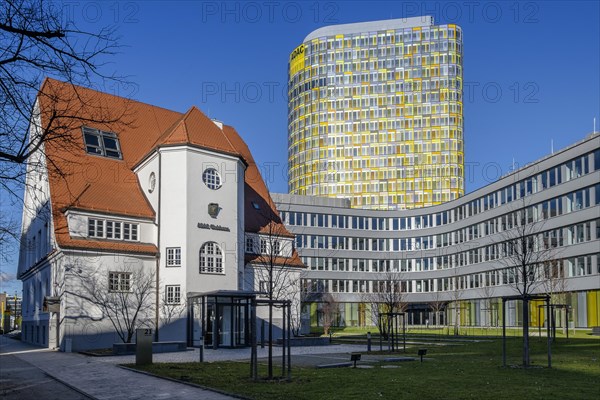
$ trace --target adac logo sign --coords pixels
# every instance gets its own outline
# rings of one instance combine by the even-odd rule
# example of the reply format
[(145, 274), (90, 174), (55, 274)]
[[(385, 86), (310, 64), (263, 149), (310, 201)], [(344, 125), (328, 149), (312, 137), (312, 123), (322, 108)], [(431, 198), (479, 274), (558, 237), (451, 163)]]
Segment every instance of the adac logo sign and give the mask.
[(305, 67), (305, 48), (304, 44), (303, 44), (294, 49), (290, 56), (289, 66), (290, 70), (290, 76), (293, 75)]

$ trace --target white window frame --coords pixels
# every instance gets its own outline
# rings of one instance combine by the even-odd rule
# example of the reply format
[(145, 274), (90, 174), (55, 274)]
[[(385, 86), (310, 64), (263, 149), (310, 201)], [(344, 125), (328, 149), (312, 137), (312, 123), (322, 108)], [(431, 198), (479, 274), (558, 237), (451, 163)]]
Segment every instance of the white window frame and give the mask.
[[(121, 240), (122, 238), (122, 224), (120, 221), (106, 220), (104, 224), (104, 228), (105, 237), (108, 239)], [(111, 233), (109, 234), (109, 229)]]
[(105, 233), (104, 226), (104, 222), (106, 222), (102, 219), (92, 218), (88, 218), (88, 235), (89, 237), (100, 238), (104, 238), (104, 231)]
[(109, 272), (108, 281), (109, 279), (108, 288), (109, 292), (131, 292), (131, 278), (132, 274), (130, 272), (114, 271)]
[(269, 249), (268, 248), (268, 242), (266, 238), (260, 238), (260, 254), (268, 254)]
[(181, 302), (181, 286), (179, 285), (166, 285), (165, 288), (165, 300), (166, 304), (180, 304)]
[(272, 245), (271, 254), (277, 256), (279, 256), (281, 253), (282, 245), (281, 247), (281, 242), (278, 240), (273, 240)]
[(167, 248), (166, 249), (166, 266), (169, 267), (180, 267), (181, 265), (181, 247), (169, 247)]
[(270, 283), (266, 280), (260, 280), (258, 283), (258, 290), (261, 294), (260, 297), (268, 297), (269, 292), (268, 283)]
[(248, 236), (247, 235), (245, 242), (245, 252), (249, 254), (255, 254), (255, 242), (254, 237)]
[(124, 222), (123, 225), (123, 239), (127, 241), (138, 241), (138, 224)]
[[(93, 238), (99, 238), (117, 240), (133, 241), (138, 242), (139, 240), (139, 224), (135, 223), (125, 222), (113, 220), (109, 220), (91, 217), (88, 217), (88, 237)], [(111, 233), (109, 234), (109, 229)]]
[(201, 246), (200, 253), (200, 261), (199, 272), (202, 274), (224, 274), (224, 270), (223, 266), (224, 262), (223, 257), (223, 253), (219, 245), (215, 242), (206, 242)]
[(214, 190), (219, 190), (222, 186), (222, 181), (219, 172), (214, 168), (210, 167), (210, 168), (205, 169), (202, 175), (202, 179), (204, 183), (209, 189)]

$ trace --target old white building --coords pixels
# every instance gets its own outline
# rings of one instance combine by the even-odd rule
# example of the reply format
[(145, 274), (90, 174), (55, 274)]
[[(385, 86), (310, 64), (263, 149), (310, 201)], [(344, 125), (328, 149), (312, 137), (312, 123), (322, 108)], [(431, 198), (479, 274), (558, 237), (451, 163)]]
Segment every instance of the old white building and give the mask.
[[(223, 346), (243, 346), (249, 344), (249, 313), (243, 299), (235, 296), (254, 291), (269, 291), (260, 269), (274, 264), (276, 274), (285, 278), (284, 286), (292, 282), (303, 266), (294, 248), (294, 236), (284, 228), (249, 149), (233, 127), (211, 120), (194, 106), (184, 114), (48, 79), (43, 85), (38, 98), (38, 111), (31, 117), (30, 140), (35, 143), (47, 128), (51, 135), (28, 165), (22, 225), (22, 239), (18, 275), (23, 282), (23, 340), (44, 346), (78, 349), (109, 347), (113, 343), (121, 341), (113, 322), (124, 323), (107, 311), (114, 302), (125, 301), (128, 309), (139, 307), (137, 327), (158, 327), (158, 338), (197, 344), (203, 334), (207, 343)], [(218, 291), (217, 295), (206, 299), (203, 312), (199, 306), (202, 294)], [(262, 306), (258, 316), (266, 315)]]

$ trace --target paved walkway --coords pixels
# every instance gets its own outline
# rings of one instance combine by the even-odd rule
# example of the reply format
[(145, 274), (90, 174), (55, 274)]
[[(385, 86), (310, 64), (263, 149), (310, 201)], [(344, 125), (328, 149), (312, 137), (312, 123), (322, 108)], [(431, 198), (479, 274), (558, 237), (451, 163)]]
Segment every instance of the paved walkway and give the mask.
[[(0, 365), (8, 362), (15, 357), (30, 364), (49, 376), (81, 393), (98, 400), (108, 399), (112, 400), (129, 399), (157, 400), (164, 399), (174, 400), (205, 399), (210, 400), (233, 399), (228, 396), (207, 390), (122, 369), (117, 364), (135, 363), (135, 356), (92, 357), (74, 353), (66, 353), (29, 345), (0, 335)], [(292, 355), (299, 358), (312, 357), (319, 359), (342, 357), (345, 361), (347, 353), (366, 350), (365, 346), (355, 345), (332, 345), (322, 346), (292, 347)], [(206, 362), (230, 360), (242, 360), (250, 358), (250, 348), (239, 349), (204, 349), (204, 358)], [(199, 349), (183, 352), (155, 354), (153, 358), (154, 362), (199, 362)], [(267, 357), (268, 349), (258, 347), (259, 363)], [(277, 364), (282, 352), (282, 347), (274, 347), (275, 360)], [(316, 359), (312, 362), (320, 363)]]
[[(90, 357), (72, 353), (64, 353), (27, 345), (15, 340), (0, 336), (0, 365), (10, 361), (10, 356), (14, 356), (29, 363), (55, 379), (95, 399), (109, 399), (113, 400), (130, 399), (157, 400), (161, 399), (178, 400), (202, 399), (213, 400), (232, 399), (232, 397), (182, 384), (125, 370), (110, 362), (103, 362), (103, 358)], [(124, 360), (119, 362), (129, 362)]]
[[(292, 355), (308, 355), (340, 353), (361, 352), (366, 352), (366, 346), (362, 345), (329, 345), (325, 346), (300, 346), (291, 348)], [(204, 362), (238, 360), (249, 360), (251, 348), (237, 348), (233, 349), (223, 348), (218, 350), (204, 349)], [(153, 354), (153, 362), (199, 362), (199, 349), (194, 349), (183, 352), (163, 353)], [(115, 356), (99, 357), (98, 360), (102, 362), (114, 364), (120, 364), (135, 363), (135, 354), (128, 356)], [(257, 354), (259, 362), (268, 357), (268, 347), (262, 348), (259, 346), (257, 350)], [(276, 360), (280, 360), (282, 353), (282, 348), (278, 346), (273, 347), (273, 353)]]

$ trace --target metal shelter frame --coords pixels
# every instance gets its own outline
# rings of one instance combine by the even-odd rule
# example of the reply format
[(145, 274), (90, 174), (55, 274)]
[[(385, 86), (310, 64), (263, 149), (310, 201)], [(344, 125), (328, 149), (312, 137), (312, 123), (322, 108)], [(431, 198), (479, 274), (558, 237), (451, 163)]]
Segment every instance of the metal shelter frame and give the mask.
[[(198, 303), (201, 307), (200, 316), (200, 361), (203, 361), (203, 354), (204, 342), (207, 332), (208, 318), (219, 319), (219, 308), (215, 306), (215, 313), (212, 317), (207, 314), (208, 304), (231, 306), (230, 319), (230, 324), (232, 331), (230, 338), (230, 347), (245, 347), (249, 345), (251, 349), (250, 377), (254, 380), (258, 380), (257, 343), (257, 307), (271, 305), (276, 308), (282, 309), (283, 322), (282, 331), (283, 335), (282, 352), (282, 376), (289, 380), (291, 376), (291, 300), (279, 300), (257, 299), (257, 295), (265, 294), (261, 292), (226, 290), (220, 290), (204, 293), (188, 293), (188, 344), (193, 343), (193, 322), (195, 317), (193, 313), (193, 306)], [(235, 324), (235, 318), (238, 312), (234, 307), (244, 308), (244, 344), (239, 345), (234, 342)], [(212, 348), (216, 350), (219, 346), (219, 333), (217, 324), (213, 321), (211, 326)]]
[[(503, 366), (506, 367), (506, 302), (510, 301), (519, 300), (530, 302), (528, 301), (532, 300), (544, 300), (548, 311), (548, 315), (550, 315), (551, 304), (550, 303), (550, 295), (529, 295), (525, 296), (515, 295), (513, 296), (502, 296), (502, 342), (503, 362)], [(550, 325), (551, 324), (547, 324), (547, 340), (548, 362), (548, 368), (551, 368), (551, 357), (552, 359), (551, 348)]]
[[(382, 326), (382, 317), (386, 316), (387, 318), (388, 346), (388, 351), (394, 351), (399, 348), (398, 339), (399, 341), (398, 316), (402, 317), (402, 327), (403, 347), (403, 351), (406, 352), (406, 312), (391, 312), (389, 313), (383, 313), (379, 314), (379, 326)], [(380, 352), (383, 348), (382, 339), (382, 335), (380, 335)]]
[(267, 306), (272, 305), (273, 307), (282, 309), (282, 332), (283, 336), (282, 347), (282, 377), (286, 377), (287, 381), (291, 379), (291, 300), (278, 300), (258, 299), (254, 298), (252, 307), (253, 315), (251, 322), (251, 377), (255, 382), (258, 378), (257, 343), (256, 312), (257, 306)]
[[(566, 313), (566, 320), (567, 324), (566, 331), (566, 337), (568, 340), (569, 336), (568, 322), (569, 320), (569, 311), (573, 308), (567, 304), (550, 304), (551, 314), (547, 317), (551, 328), (552, 340), (554, 341), (556, 338), (556, 328), (555, 309), (557, 308), (561, 309), (565, 309)], [(541, 317), (541, 308), (546, 307), (542, 305), (538, 305), (538, 322)], [(541, 323), (538, 327), (539, 336), (541, 337)]]
[[(210, 346), (214, 349), (220, 347), (248, 347), (251, 343), (251, 333), (252, 315), (255, 319), (255, 310), (256, 292), (247, 291), (225, 290), (219, 290), (203, 293), (188, 293), (188, 345), (193, 345), (193, 327), (195, 318), (200, 318), (200, 335), (201, 347), (204, 347), (206, 338), (210, 337)], [(229, 336), (229, 343), (219, 344), (219, 335), (223, 332), (219, 329), (218, 322), (226, 315), (221, 315), (221, 307), (231, 307), (228, 317), (230, 319), (228, 322), (231, 332)], [(193, 308), (194, 305), (200, 305), (200, 315), (194, 315)], [(243, 332), (244, 338), (237, 337)], [(211, 314), (208, 313), (209, 307), (211, 308)], [(210, 326), (210, 331), (206, 330)]]

